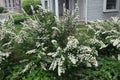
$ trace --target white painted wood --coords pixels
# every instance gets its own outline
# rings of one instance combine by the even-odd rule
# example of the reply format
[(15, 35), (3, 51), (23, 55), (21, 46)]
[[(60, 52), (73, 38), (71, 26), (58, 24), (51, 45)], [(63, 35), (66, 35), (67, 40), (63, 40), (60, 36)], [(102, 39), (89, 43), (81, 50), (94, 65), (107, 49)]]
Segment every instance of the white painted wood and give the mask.
[(86, 0), (85, 3), (85, 22), (87, 25), (88, 21), (88, 0)]
[(59, 4), (58, 0), (55, 0), (55, 13), (58, 18), (59, 18)]
[(41, 0), (42, 7), (45, 9), (45, 5), (44, 0)]

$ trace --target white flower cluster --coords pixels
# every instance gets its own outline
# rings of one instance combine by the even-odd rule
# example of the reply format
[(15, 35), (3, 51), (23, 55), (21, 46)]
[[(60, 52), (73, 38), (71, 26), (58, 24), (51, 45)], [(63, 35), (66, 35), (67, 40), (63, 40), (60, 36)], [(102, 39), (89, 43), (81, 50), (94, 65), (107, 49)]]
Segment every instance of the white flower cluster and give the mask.
[[(92, 66), (93, 65), (97, 67), (98, 65), (98, 63), (96, 59), (95, 55), (98, 55), (98, 52), (95, 50), (87, 46), (81, 46), (77, 45), (79, 44), (79, 41), (73, 36), (69, 36), (68, 39), (68, 44), (67, 42), (66, 47), (62, 49), (59, 45), (58, 47), (58, 44), (56, 40), (54, 40), (50, 41), (54, 44), (53, 45), (57, 47), (55, 52), (51, 52), (47, 54), (47, 55), (52, 57), (53, 59), (51, 64), (49, 70), (53, 70), (54, 71), (56, 69), (58, 69), (58, 75), (61, 76), (61, 74), (65, 72), (66, 68), (65, 65), (65, 61), (70, 60), (72, 64), (72, 65), (76, 65), (78, 62), (83, 63), (89, 64), (89, 66)], [(74, 49), (76, 50), (73, 50)]]
[(69, 36), (68, 38), (68, 42), (65, 49), (64, 50), (64, 51), (73, 49), (78, 47), (79, 41), (73, 36)]
[(106, 46), (108, 45), (104, 44), (104, 42), (100, 40), (98, 40), (95, 36), (94, 38), (89, 40), (89, 43), (92, 44), (96, 44), (100, 46), (99, 50), (100, 49), (108, 47)]
[[(91, 67), (93, 64), (94, 66), (98, 66), (98, 63), (95, 56), (92, 55), (96, 55), (97, 57), (98, 53), (96, 50), (94, 50), (87, 46), (81, 46), (81, 47), (78, 52), (76, 56), (75, 56), (72, 54), (68, 54), (68, 57), (74, 65), (75, 64), (79, 61), (81, 62), (85, 62), (89, 63), (89, 66), (91, 63)], [(79, 55), (79, 53), (80, 53), (80, 54)]]
[(57, 45), (58, 45), (56, 40), (53, 40), (51, 41), (54, 46), (57, 47)]
[(78, 61), (78, 57), (77, 57), (72, 54), (68, 54), (68, 57), (73, 64), (76, 64)]
[(114, 47), (115, 45), (119, 50), (120, 48), (120, 39), (114, 39), (116, 40), (111, 40), (111, 44), (112, 42)]
[(27, 51), (26, 54), (31, 54), (36, 53), (36, 49), (34, 49)]
[[(78, 55), (78, 57), (80, 59), (81, 62), (87, 61), (87, 63), (86, 64), (88, 64), (89, 63), (89, 67), (91, 67), (93, 65), (97, 67), (98, 66), (98, 61), (96, 60), (96, 57), (93, 56), (93, 55), (90, 54), (82, 54), (82, 55)], [(90, 65), (91, 65), (91, 66)]]
[[(12, 24), (12, 19), (10, 23), (9, 21), (9, 24), (7, 24), (7, 20), (0, 20), (0, 47), (1, 45), (0, 52), (0, 64), (2, 60), (6, 60), (4, 59), (6, 58), (11, 54), (10, 49), (14, 48), (11, 46), (11, 44), (13, 40), (16, 35), (17, 34), (15, 34), (13, 29), (15, 28), (11, 26)], [(6, 39), (7, 37), (7, 41), (4, 41), (4, 39)], [(7, 26), (9, 27), (6, 27)]]
[(110, 44), (113, 44), (113, 46), (117, 47), (119, 50), (120, 46), (120, 18), (118, 17), (112, 17), (111, 19), (104, 21), (100, 21), (100, 20), (96, 22), (92, 23), (94, 24), (89, 25), (89, 28), (93, 30), (95, 32), (94, 37), (94, 38), (90, 40), (90, 43), (96, 44), (100, 45), (100, 49), (105, 48)]
[(6, 58), (12, 53), (8, 52), (4, 53), (5, 52), (0, 51), (0, 62), (1, 64), (2, 60), (6, 60), (4, 59)]
[[(96, 22), (92, 23), (88, 26), (90, 30), (91, 29), (94, 33), (94, 36), (92, 40), (91, 38), (88, 42), (91, 44), (89, 45), (93, 44), (98, 47), (99, 45), (99, 49), (103, 49), (103, 48), (110, 51), (107, 51), (107, 54), (111, 53), (110, 54), (112, 57), (116, 55), (115, 54), (119, 55), (117, 57), (118, 60), (120, 60), (120, 54), (119, 56), (120, 52), (120, 18), (118, 17), (113, 17), (108, 20), (102, 21), (100, 20)], [(111, 47), (110, 49), (108, 48)], [(112, 55), (111, 54), (112, 51)], [(112, 49), (113, 47), (113, 50)], [(114, 53), (113, 51), (114, 50)]]
[(57, 66), (58, 68), (58, 75), (61, 76), (61, 73), (65, 73), (65, 69), (63, 64), (64, 64), (65, 59), (61, 54), (61, 57), (59, 58), (54, 58), (54, 59), (51, 64), (49, 70), (55, 70), (56, 68)]
[(32, 66), (33, 68), (33, 64), (35, 63), (31, 62), (27, 64), (24, 69), (20, 72), (18, 72), (16, 76), (20, 76), (19, 75), (24, 73), (30, 69)]

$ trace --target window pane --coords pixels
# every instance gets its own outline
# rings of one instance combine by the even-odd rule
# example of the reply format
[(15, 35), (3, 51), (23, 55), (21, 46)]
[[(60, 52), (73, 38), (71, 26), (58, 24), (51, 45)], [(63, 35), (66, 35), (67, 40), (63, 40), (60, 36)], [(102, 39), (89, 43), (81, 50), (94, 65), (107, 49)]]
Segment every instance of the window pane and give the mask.
[(45, 9), (48, 9), (48, 1), (45, 1)]
[(116, 6), (117, 0), (107, 0), (107, 9), (116, 9)]

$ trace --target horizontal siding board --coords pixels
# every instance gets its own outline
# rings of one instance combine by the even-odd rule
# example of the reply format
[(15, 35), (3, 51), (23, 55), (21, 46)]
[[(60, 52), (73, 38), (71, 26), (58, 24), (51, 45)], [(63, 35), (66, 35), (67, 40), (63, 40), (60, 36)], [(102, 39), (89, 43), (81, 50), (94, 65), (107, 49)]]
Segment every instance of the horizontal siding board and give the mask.
[(105, 12), (107, 13), (103, 12), (103, 0), (88, 0), (88, 21), (100, 19), (98, 20), (104, 20), (109, 18), (113, 16), (116, 17), (114, 16), (118, 16), (119, 18), (120, 14), (119, 12)]

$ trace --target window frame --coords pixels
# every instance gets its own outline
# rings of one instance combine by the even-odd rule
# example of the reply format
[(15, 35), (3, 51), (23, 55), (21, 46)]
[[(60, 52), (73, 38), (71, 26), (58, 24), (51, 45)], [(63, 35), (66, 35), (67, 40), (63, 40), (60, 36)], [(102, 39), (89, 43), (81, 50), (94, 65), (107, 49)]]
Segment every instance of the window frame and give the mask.
[(107, 0), (104, 0), (103, 5), (103, 12), (118, 12), (119, 10), (119, 0), (116, 0), (116, 9), (107, 9)]

